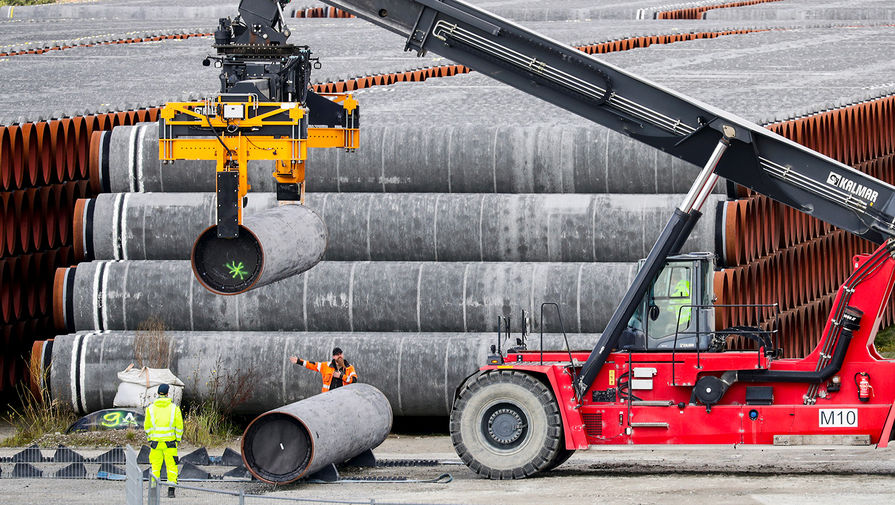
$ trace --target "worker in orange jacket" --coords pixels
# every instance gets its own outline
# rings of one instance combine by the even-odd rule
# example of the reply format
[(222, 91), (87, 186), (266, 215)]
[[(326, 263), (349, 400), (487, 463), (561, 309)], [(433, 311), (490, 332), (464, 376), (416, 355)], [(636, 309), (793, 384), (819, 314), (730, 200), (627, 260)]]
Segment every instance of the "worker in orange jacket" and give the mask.
[(332, 354), (333, 356), (331, 362), (312, 362), (301, 359), (293, 355), (289, 359), (294, 364), (301, 363), (304, 367), (319, 372), (322, 377), (322, 393), (357, 381), (357, 375), (354, 367), (344, 359), (343, 352), (339, 347), (334, 347)]

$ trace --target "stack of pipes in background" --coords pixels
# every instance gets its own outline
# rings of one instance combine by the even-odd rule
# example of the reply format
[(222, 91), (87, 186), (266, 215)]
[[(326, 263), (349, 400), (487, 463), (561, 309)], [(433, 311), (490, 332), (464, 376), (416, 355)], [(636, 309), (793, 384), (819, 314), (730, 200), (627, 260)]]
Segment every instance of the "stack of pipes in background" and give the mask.
[[(377, 174), (323, 172), (328, 155), (321, 151), (311, 160), (309, 205), (325, 218), (331, 238), (325, 262), (307, 274), (237, 302), (214, 300), (184, 284), (189, 303), (177, 307), (191, 312), (170, 331), (178, 350), (201, 344), (218, 353), (243, 347), (247, 341), (274, 349), (277, 360), (293, 349), (318, 353), (336, 343), (358, 342), (358, 353), (374, 356), (384, 340), (395, 342), (387, 351), (396, 368), (415, 374), (433, 365), (444, 371), (444, 398), (461, 371), (482, 363), (482, 349), (493, 342), (497, 314), (512, 312), (518, 330), (518, 308), (535, 309), (540, 300), (563, 303), (567, 331), (598, 333), (613, 302), (630, 279), (631, 262), (644, 255), (676, 199), (618, 195), (558, 195), (553, 184), (523, 190), (548, 193), (536, 195), (489, 194), (497, 185), (482, 186), (473, 172), (446, 180), (435, 170), (421, 175), (416, 186)], [(3, 309), (15, 314), (14, 295), (34, 300), (44, 326), (51, 304), (40, 304), (40, 293), (50, 293), (51, 268), (69, 263), (71, 253), (88, 259), (121, 259), (129, 262), (84, 264), (83, 281), (69, 270), (57, 275), (55, 317), (60, 331), (129, 328), (123, 332), (66, 338), (66, 345), (87, 366), (92, 352), (128, 361), (126, 342), (144, 317), (165, 309), (164, 299), (142, 308), (103, 287), (115, 282), (167, 281), (190, 271), (158, 260), (184, 260), (185, 240), (193, 228), (140, 228), (151, 215), (141, 194), (104, 195), (91, 203), (83, 200), (72, 219), (73, 199), (93, 194), (82, 183), (55, 216), (57, 246), (81, 240), (65, 259), (20, 260), (28, 266), (42, 288), (4, 288)], [(782, 342), (786, 356), (804, 356), (818, 340), (834, 291), (850, 271), (851, 255), (868, 250), (869, 244), (759, 196), (740, 191), (738, 200), (722, 203), (722, 213), (708, 212), (701, 225), (708, 228), (689, 250), (716, 250), (727, 267), (715, 276), (717, 303), (762, 303), (779, 301)], [(768, 126), (773, 131), (893, 183), (892, 98), (886, 98)], [(62, 132), (74, 132), (75, 155), (57, 154), (70, 140), (24, 141), (24, 129), (49, 132), (51, 122), (5, 127), (1, 132), (3, 180), (25, 180), (21, 154), (32, 150), (83, 179), (90, 132), (155, 118), (151, 109), (147, 118), (135, 118), (135, 112), (71, 118)], [(100, 163), (90, 167), (93, 191), (203, 191), (213, 187), (211, 168), (201, 177), (153, 187), (149, 163), (138, 179), (122, 172), (104, 174)], [(348, 90), (468, 72), (464, 66), (450, 65), (385, 76), (372, 76), (318, 85), (318, 91)], [(398, 385), (391, 399), (396, 415), (443, 415), (450, 401), (421, 406), (400, 374), (382, 372), (385, 385)], [(154, 195), (146, 195), (159, 205), (174, 197), (183, 207), (171, 206), (189, 226), (209, 225), (213, 217), (207, 195)], [(605, 206), (630, 214), (621, 201), (655, 201), (634, 221), (643, 225), (634, 245), (624, 229), (607, 227), (596, 218), (617, 219)], [(100, 388), (99, 399), (88, 401), (86, 392), (95, 387), (86, 368), (61, 368), (53, 373), (83, 387), (69, 401), (84, 408), (107, 403)], [(768, 324), (770, 314), (731, 310), (718, 316), (726, 324)], [(275, 363), (282, 397), (265, 409), (297, 399), (286, 394), (297, 372)], [(217, 330), (212, 324), (224, 324), (228, 330), (283, 329), (312, 333), (253, 334), (189, 333), (204, 329)], [(45, 332), (30, 333), (26, 323), (18, 321), (3, 332), (23, 347)], [(269, 169), (257, 165), (254, 190), (270, 191)], [(5, 247), (9, 250), (9, 211), (14, 191), (3, 200)], [(364, 126), (365, 149), (386, 134)], [(18, 199), (31, 209), (43, 198), (23, 190)], [(270, 195), (252, 194), (249, 206), (272, 205)], [(460, 346), (426, 356), (435, 342)], [(644, 190), (669, 194), (687, 189), (674, 185)], [(21, 365), (12, 364), (3, 377), (21, 377)], [(463, 366), (450, 369), (453, 353), (466, 356)], [(76, 234), (61, 229), (64, 220), (76, 221)], [(595, 340), (591, 334), (576, 338), (580, 348)], [(12, 271), (13, 260), (5, 256), (1, 272)], [(49, 355), (49, 349), (37, 344), (35, 358)], [(605, 247), (614, 240), (625, 246), (623, 251)], [(297, 318), (285, 328), (278, 324), (287, 316)], [(883, 326), (891, 324), (892, 310), (886, 312)], [(152, 126), (139, 136), (151, 135)], [(521, 190), (502, 186), (499, 191)], [(327, 285), (338, 280), (346, 286)]]
[(55, 335), (51, 320), (53, 275), (56, 268), (73, 264), (72, 237), (72, 216), (76, 200), (93, 195), (87, 183), (90, 136), (94, 131), (109, 130), (115, 126), (155, 120), (158, 110), (134, 110), (0, 126), (0, 348), (4, 349), (0, 359), (0, 392), (9, 391), (26, 373), (26, 360), (34, 339)]
[[(600, 332), (633, 271), (633, 262), (644, 255), (679, 195), (612, 194), (582, 195), (537, 194), (383, 193), (381, 181), (371, 177), (366, 184), (358, 177), (353, 188), (380, 193), (309, 193), (307, 204), (325, 219), (331, 236), (324, 263), (309, 272), (235, 299), (214, 297), (192, 287), (187, 260), (192, 237), (214, 220), (212, 193), (111, 194), (79, 202), (75, 230), (81, 244), (76, 253), (85, 259), (128, 260), (122, 263), (95, 262), (61, 272), (56, 286), (72, 294), (57, 294), (57, 323), (67, 330), (126, 330), (118, 336), (131, 339), (137, 324), (165, 307), (165, 298), (178, 296), (167, 316), (178, 345), (188, 346), (190, 331), (235, 330), (291, 330), (271, 345), (272, 334), (220, 334), (216, 341), (231, 350), (254, 338), (257, 346), (282, 350), (265, 366), (280, 370), (276, 390), (297, 392), (291, 371), (280, 362), (298, 343), (318, 342), (305, 352), (318, 352), (334, 344), (351, 348), (353, 340), (361, 356), (375, 357), (368, 366), (376, 386), (394, 392), (391, 399), (397, 415), (444, 415), (448, 410), (451, 386), (475, 368), (497, 327), (497, 314), (536, 309), (541, 301), (558, 301), (564, 308), (565, 330), (584, 334)], [(848, 257), (869, 245), (829, 226), (754, 195), (724, 203), (720, 194), (713, 201), (723, 211), (706, 213), (687, 250), (718, 250), (726, 268), (716, 273), (718, 303), (780, 303), (782, 344), (789, 356), (804, 355), (817, 341), (831, 297), (850, 270)], [(436, 386), (444, 395), (430, 404), (422, 401), (423, 391), (376, 372), (385, 355), (395, 360), (387, 368), (412, 373), (449, 363), (451, 352), (467, 357)], [(148, 192), (166, 187), (193, 189), (210, 182), (185, 169), (179, 176), (169, 169), (143, 173), (142, 183)], [(97, 135), (121, 139), (110, 152), (133, 152), (123, 140), (141, 138), (151, 146), (154, 125), (138, 126), (136, 135), (127, 128)], [(721, 325), (763, 324), (772, 314), (741, 310), (720, 313)], [(125, 162), (94, 181), (114, 191), (131, 187)], [(340, 183), (331, 169), (309, 171), (311, 187), (330, 189)], [(438, 191), (437, 167), (419, 166), (418, 178), (405, 180), (406, 185), (428, 184)], [(271, 193), (252, 193), (247, 214), (276, 204)], [(256, 165), (252, 176), (258, 190), (270, 189), (263, 165)], [(844, 153), (886, 161), (888, 155), (837, 146)], [(447, 181), (468, 191), (493, 189), (475, 185), (474, 178)], [(81, 337), (97, 348), (109, 345), (109, 334)], [(142, 284), (141, 304), (129, 303), (124, 293)], [(404, 350), (415, 356), (419, 371), (400, 361)], [(891, 112), (884, 100), (867, 105), (869, 111)], [(472, 139), (465, 145), (472, 153), (490, 149)], [(373, 128), (367, 133), (373, 138), (400, 133)], [(444, 353), (432, 352), (438, 340), (453, 343)], [(867, 122), (885, 125), (887, 118), (868, 114)], [(579, 335), (574, 341), (585, 348), (593, 336)], [(776, 127), (784, 135), (795, 137), (786, 122)], [(59, 368), (60, 387), (72, 372)], [(560, 327), (547, 321), (545, 331), (556, 332)], [(99, 408), (102, 404), (92, 399), (82, 407)], [(79, 379), (84, 389), (95, 387), (88, 379)], [(363, 157), (381, 158), (373, 147)], [(281, 393), (280, 404), (297, 399)], [(509, 163), (500, 168), (512, 172), (517, 164)], [(507, 153), (520, 148), (503, 142)], [(826, 123), (818, 118), (802, 127)], [(211, 337), (195, 333), (197, 343)], [(851, 107), (835, 113), (852, 114)]]
[[(728, 267), (716, 275), (716, 295), (730, 304), (780, 303), (780, 314), (776, 323), (782, 337), (785, 356), (804, 357), (814, 348), (821, 334), (838, 288), (851, 273), (853, 255), (873, 252), (875, 245), (807, 215), (740, 188), (739, 199), (726, 203), (725, 249), (721, 252)], [(889, 97), (767, 125), (772, 131), (891, 184), (895, 181), (895, 97)], [(771, 325), (770, 312), (757, 319), (755, 312), (727, 310), (719, 313), (718, 322), (729, 325)], [(884, 313), (880, 328), (885, 328), (895, 323), (895, 299), (890, 299), (888, 308)]]

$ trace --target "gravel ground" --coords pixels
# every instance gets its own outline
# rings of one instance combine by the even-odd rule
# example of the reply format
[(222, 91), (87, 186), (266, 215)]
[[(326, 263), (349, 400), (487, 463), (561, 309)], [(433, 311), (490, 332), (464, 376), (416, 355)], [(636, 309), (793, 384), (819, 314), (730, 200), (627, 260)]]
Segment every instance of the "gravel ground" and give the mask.
[[(556, 471), (522, 481), (491, 481), (478, 478), (459, 462), (447, 436), (393, 436), (374, 451), (379, 459), (437, 459), (446, 464), (432, 467), (381, 467), (363, 470), (342, 470), (342, 477), (406, 477), (412, 479), (432, 479), (448, 472), (454, 479), (449, 483), (388, 483), (378, 482), (323, 484), (301, 483), (278, 488), (258, 483), (203, 483), (196, 486), (211, 489), (262, 494), (268, 497), (286, 497), (310, 499), (374, 500), (378, 503), (465, 503), (482, 504), (501, 503), (536, 504), (559, 501), (578, 503), (609, 502), (617, 504), (659, 504), (668, 505), (700, 503), (724, 504), (882, 504), (895, 495), (895, 450), (860, 447), (841, 447), (659, 446), (595, 448), (577, 453)], [(73, 504), (124, 503), (124, 483), (92, 480), (12, 479), (0, 479), (0, 504), (32, 503)], [(176, 502), (184, 505), (209, 503), (216, 499), (221, 505), (238, 502), (236, 498), (219, 497), (193, 490), (179, 490)], [(246, 503), (276, 503), (269, 500), (247, 499)], [(15, 454), (15, 449), (3, 449), (0, 455)], [(80, 451), (86, 455), (95, 455), (102, 451)], [(223, 447), (209, 452), (218, 455)]]

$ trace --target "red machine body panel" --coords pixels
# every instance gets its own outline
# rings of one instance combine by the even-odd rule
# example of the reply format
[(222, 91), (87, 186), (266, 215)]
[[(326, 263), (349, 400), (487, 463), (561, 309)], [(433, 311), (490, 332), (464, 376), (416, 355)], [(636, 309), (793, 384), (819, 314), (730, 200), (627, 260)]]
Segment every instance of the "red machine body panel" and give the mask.
[[(588, 358), (589, 352), (549, 352), (525, 351), (508, 354), (504, 365), (486, 367), (482, 370), (512, 369), (543, 377), (555, 394), (562, 413), (567, 449), (579, 449), (589, 445), (614, 444), (773, 444), (776, 435), (855, 435), (868, 437), (870, 443), (886, 446), (895, 416), (895, 361), (882, 358), (873, 345), (883, 312), (892, 290), (895, 260), (888, 256), (883, 265), (856, 285), (847, 304), (864, 312), (859, 329), (854, 331), (841, 367), (835, 374), (839, 388), (831, 379), (816, 385), (812, 394), (809, 382), (734, 382), (719, 401), (710, 408), (693, 400), (693, 386), (700, 377), (736, 370), (815, 371), (828, 338), (834, 338), (832, 313), (816, 349), (806, 357), (797, 359), (770, 359), (762, 350), (717, 352), (613, 352), (585, 396), (577, 399), (572, 384), (580, 364)], [(873, 389), (869, 398), (860, 399), (859, 377), (866, 377)], [(763, 402), (747, 401), (748, 388), (760, 388), (767, 398)], [(871, 255), (860, 255), (853, 260), (857, 270)], [(841, 286), (836, 301), (845, 294), (847, 288)], [(795, 334), (780, 338), (799, 338)]]

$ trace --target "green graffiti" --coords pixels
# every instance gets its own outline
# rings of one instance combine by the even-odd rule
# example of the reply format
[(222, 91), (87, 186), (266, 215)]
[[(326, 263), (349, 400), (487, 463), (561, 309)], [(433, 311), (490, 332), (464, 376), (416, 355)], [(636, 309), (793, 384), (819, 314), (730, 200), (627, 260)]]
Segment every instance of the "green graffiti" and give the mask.
[(245, 269), (244, 263), (239, 261), (238, 265), (235, 260), (229, 263), (224, 265), (228, 270), (231, 276), (234, 279), (238, 277), (241, 281), (249, 274)]
[(103, 420), (100, 424), (105, 427), (113, 428), (119, 425), (121, 421), (121, 412), (110, 412), (103, 415)]

